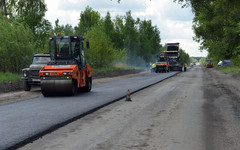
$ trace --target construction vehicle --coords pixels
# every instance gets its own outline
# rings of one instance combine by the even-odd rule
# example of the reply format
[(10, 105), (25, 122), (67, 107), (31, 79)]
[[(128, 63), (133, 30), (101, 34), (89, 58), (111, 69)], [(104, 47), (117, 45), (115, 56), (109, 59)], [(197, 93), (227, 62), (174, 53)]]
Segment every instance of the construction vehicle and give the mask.
[[(45, 66), (41, 69), (39, 73), (39, 77), (41, 81), (41, 90), (43, 95), (45, 96), (60, 95), (64, 94), (65, 95), (75, 95), (79, 89), (84, 90), (82, 91), (90, 92), (92, 87), (92, 68), (86, 62), (84, 56), (84, 48), (83, 44), (84, 42), (84, 38), (80, 36), (60, 36), (56, 36), (50, 37), (49, 45), (51, 61)], [(89, 44), (90, 43), (86, 42), (87, 48), (89, 48)]]
[(27, 68), (22, 69), (22, 74), (23, 72), (21, 79), (23, 82), (23, 89), (26, 91), (30, 91), (33, 84), (35, 87), (35, 85), (40, 86), (39, 72), (41, 68), (49, 63), (50, 59), (50, 54), (46, 53), (34, 53), (32, 59), (32, 64)]
[(213, 60), (211, 59), (207, 59), (206, 67), (209, 68), (213, 68)]
[(180, 59), (179, 50), (179, 43), (167, 43), (167, 50), (163, 52), (165, 52), (167, 56), (167, 57), (169, 60), (169, 70), (172, 71), (182, 71), (182, 64)]
[(158, 56), (158, 58), (156, 64), (156, 68), (155, 72), (157, 73), (164, 72), (169, 72), (169, 61), (167, 57), (167, 54), (165, 52), (161, 52)]

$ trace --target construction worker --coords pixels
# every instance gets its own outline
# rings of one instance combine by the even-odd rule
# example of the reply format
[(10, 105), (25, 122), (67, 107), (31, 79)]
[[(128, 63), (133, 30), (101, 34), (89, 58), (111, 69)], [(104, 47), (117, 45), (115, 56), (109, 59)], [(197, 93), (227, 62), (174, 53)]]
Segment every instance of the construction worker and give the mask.
[(155, 72), (156, 66), (155, 62), (154, 64), (153, 62), (151, 70), (153, 72)]
[(188, 64), (184, 63), (184, 70), (186, 73), (187, 69), (187, 65)]

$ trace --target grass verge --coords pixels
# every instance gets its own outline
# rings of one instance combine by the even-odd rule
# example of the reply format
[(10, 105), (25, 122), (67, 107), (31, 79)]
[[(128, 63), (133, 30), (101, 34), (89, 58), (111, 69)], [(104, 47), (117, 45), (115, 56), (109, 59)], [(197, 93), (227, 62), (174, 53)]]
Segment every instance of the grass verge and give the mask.
[(6, 83), (12, 81), (10, 82), (14, 82), (20, 80), (21, 76), (20, 74), (16, 74), (8, 72), (5, 73), (1, 72), (0, 73), (0, 85), (2, 83)]
[(240, 74), (240, 67), (238, 66), (223, 66), (219, 67), (216, 67), (217, 70), (220, 70), (224, 72), (224, 73), (231, 74)]

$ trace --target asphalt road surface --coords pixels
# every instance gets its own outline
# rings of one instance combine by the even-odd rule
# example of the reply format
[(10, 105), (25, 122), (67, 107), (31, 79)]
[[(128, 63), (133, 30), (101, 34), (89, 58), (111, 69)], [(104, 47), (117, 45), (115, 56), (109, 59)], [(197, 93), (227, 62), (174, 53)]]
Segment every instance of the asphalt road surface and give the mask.
[(161, 74), (151, 73), (136, 77), (95, 85), (91, 93), (80, 93), (76, 96), (72, 97), (51, 97), (49, 98), (41, 97), (0, 106), (0, 149), (16, 148), (44, 134), (68, 123), (75, 120), (88, 112), (106, 104), (110, 103), (123, 97), (126, 95), (128, 88), (132, 92), (139, 90), (145, 87), (153, 84), (175, 75), (178, 72), (171, 72), (169, 73), (163, 73)]
[(240, 101), (239, 96), (240, 94), (239, 81), (232, 77), (214, 71), (214, 69), (207, 69), (196, 66), (187, 72), (185, 72), (131, 95), (132, 102), (127, 102), (123, 99), (117, 102), (103, 108), (63, 127), (19, 149), (22, 150), (50, 150), (54, 149), (61, 150), (74, 150), (78, 149), (91, 150), (180, 150), (240, 150)]

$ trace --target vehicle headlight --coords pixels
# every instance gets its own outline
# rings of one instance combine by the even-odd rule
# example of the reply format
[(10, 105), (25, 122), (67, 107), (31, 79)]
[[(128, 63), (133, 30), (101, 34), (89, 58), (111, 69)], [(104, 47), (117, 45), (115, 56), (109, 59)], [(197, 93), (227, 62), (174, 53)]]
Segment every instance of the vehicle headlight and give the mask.
[(63, 72), (63, 75), (68, 75), (68, 73), (67, 72)]
[(48, 75), (50, 74), (48, 72), (43, 75), (49, 76)]
[(27, 72), (25, 70), (23, 73), (24, 78), (25, 77), (27, 77)]

